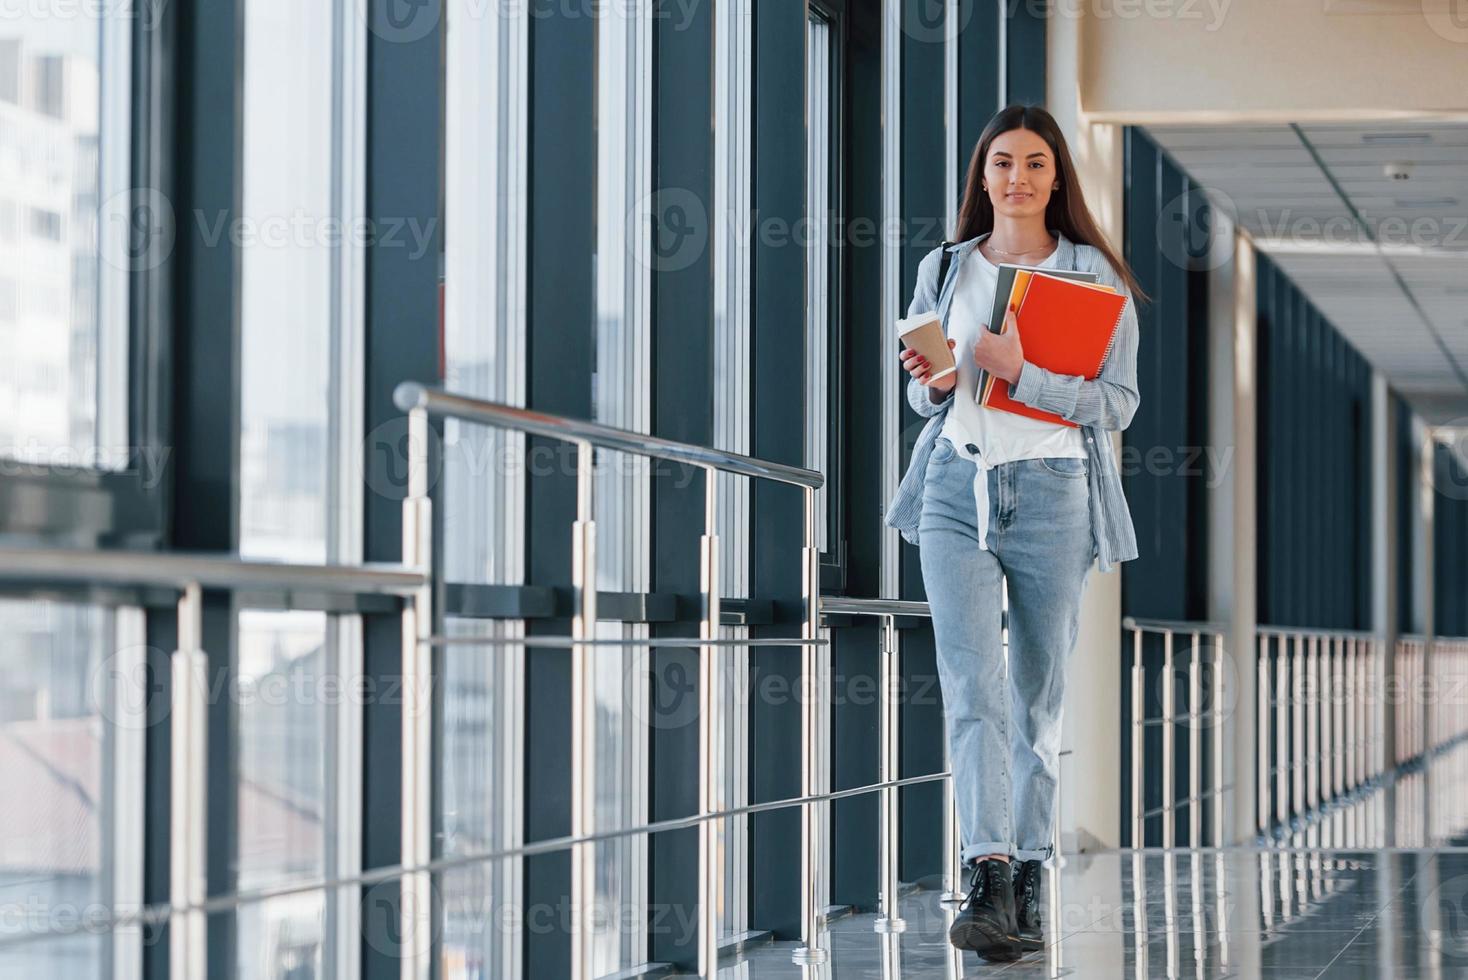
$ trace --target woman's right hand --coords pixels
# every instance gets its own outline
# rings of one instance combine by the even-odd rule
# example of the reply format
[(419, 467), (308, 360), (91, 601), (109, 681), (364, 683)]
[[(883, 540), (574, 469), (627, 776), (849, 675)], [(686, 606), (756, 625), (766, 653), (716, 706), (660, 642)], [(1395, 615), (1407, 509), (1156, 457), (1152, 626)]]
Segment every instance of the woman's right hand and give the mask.
[[(903, 369), (907, 371), (914, 380), (929, 387), (931, 396), (940, 401), (956, 385), (957, 373), (953, 372), (930, 383), (928, 379), (933, 370), (929, 361), (914, 349), (906, 348), (899, 353)], [(951, 351), (956, 347), (956, 340), (948, 339), (948, 345)]]

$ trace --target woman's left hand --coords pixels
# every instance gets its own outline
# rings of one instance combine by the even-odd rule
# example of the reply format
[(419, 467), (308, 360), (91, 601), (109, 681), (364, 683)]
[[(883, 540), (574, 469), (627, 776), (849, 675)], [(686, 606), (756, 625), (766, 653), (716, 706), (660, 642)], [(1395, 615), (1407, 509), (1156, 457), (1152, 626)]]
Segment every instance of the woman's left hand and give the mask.
[(991, 374), (1011, 383), (1017, 382), (1024, 364), (1024, 355), (1014, 312), (1011, 310), (1007, 312), (1002, 333), (996, 334), (986, 329), (979, 331), (979, 337), (973, 348), (973, 358), (976, 365)]

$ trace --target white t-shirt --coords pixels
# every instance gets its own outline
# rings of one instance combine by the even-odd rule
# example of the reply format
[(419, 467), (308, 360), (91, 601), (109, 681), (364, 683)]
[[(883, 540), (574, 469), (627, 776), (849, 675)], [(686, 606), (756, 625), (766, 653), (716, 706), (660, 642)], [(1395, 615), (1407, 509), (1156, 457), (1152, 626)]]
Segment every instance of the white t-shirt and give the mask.
[[(980, 549), (986, 549), (988, 514), (987, 470), (1003, 462), (1042, 457), (1086, 458), (1084, 437), (1080, 429), (981, 406), (975, 400), (978, 370), (971, 353), (980, 332), (991, 315), (999, 269), (975, 247), (958, 269), (954, 295), (950, 307), (948, 336), (956, 341), (955, 354), (958, 366), (956, 387), (940, 435), (948, 439), (960, 455), (976, 463), (975, 492)], [(1053, 268), (1058, 248), (1038, 266)]]

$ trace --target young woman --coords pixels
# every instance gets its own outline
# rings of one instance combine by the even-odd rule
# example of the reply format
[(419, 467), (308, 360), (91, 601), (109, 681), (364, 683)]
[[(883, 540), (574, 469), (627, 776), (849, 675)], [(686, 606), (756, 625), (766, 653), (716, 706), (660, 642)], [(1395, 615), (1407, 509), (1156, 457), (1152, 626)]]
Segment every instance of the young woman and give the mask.
[[(1146, 299), (1129, 268), (1103, 238), (1085, 204), (1065, 140), (1052, 116), (1040, 107), (1012, 105), (999, 112), (985, 128), (974, 150), (946, 277), (939, 283), (940, 248), (922, 260), (909, 315), (936, 310), (955, 350), (959, 371), (929, 383), (931, 365), (913, 351), (902, 351), (909, 403), (928, 420), (885, 521), (920, 546), (921, 567), (931, 611), (969, 892), (950, 931), (950, 943), (996, 961), (1042, 946), (1038, 899), (1041, 862), (1050, 858), (1066, 665), (1076, 640), (1081, 596), (1093, 558), (1105, 572), (1137, 555), (1134, 531), (1107, 432), (1126, 428), (1138, 406), (1136, 298)], [(1028, 361), (1011, 313), (999, 335), (987, 330), (999, 263), (1091, 271), (1129, 297), (1112, 351), (1095, 380), (1057, 374)], [(1076, 428), (978, 406), (974, 398), (979, 369), (1010, 385), (1010, 396), (1078, 424)], [(1008, 663), (1001, 637), (1001, 589), (1007, 583), (1009, 607)]]

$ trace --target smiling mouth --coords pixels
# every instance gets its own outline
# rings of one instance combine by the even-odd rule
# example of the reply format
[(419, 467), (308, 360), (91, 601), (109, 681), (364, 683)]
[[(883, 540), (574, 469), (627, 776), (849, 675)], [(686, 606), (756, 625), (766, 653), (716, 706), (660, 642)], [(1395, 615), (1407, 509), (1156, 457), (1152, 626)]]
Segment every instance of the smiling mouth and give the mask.
[(1018, 199), (1031, 197), (1032, 195), (1028, 193), (1011, 193), (1007, 195), (1010, 199)]

